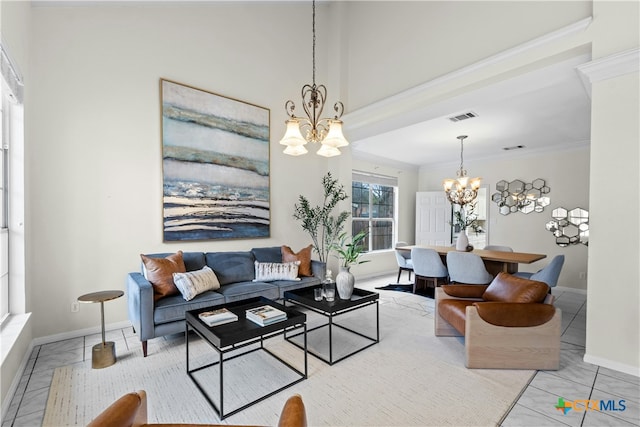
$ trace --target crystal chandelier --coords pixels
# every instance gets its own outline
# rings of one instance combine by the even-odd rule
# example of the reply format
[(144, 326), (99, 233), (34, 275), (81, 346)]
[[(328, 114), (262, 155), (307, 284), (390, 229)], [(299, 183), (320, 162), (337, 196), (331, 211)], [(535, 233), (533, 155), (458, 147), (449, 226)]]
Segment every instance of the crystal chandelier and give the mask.
[(316, 154), (327, 157), (333, 157), (341, 154), (339, 147), (347, 146), (348, 142), (343, 135), (342, 130), (343, 123), (340, 119), (344, 111), (344, 105), (339, 101), (335, 103), (334, 108), (336, 115), (332, 118), (321, 118), (328, 91), (324, 85), (316, 85), (315, 78), (316, 71), (315, 58), (316, 37), (315, 32), (315, 0), (312, 5), (312, 22), (313, 44), (312, 54), (313, 60), (313, 80), (311, 85), (307, 84), (302, 87), (302, 105), (307, 117), (296, 117), (294, 113), (295, 105), (290, 99), (285, 104), (285, 109), (290, 118), (286, 122), (286, 132), (279, 144), (287, 146), (283, 153), (295, 156), (306, 154), (308, 151), (304, 146), (307, 142), (320, 143), (321, 147)]
[(470, 178), (465, 174), (467, 173), (463, 165), (463, 140), (469, 136), (463, 135), (456, 138), (460, 140), (461, 147), (460, 158), (461, 159), (460, 168), (457, 172), (457, 179), (444, 179), (443, 184), (444, 190), (450, 202), (457, 205), (463, 206), (474, 201), (481, 183), (481, 178)]

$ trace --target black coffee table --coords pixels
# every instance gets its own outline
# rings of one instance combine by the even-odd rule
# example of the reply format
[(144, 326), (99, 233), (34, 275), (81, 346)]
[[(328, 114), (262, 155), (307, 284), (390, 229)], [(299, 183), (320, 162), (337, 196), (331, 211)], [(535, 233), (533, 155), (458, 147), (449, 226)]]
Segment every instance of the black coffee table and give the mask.
[[(332, 365), (379, 342), (379, 293), (355, 288), (351, 300), (343, 300), (337, 297), (331, 303), (325, 299), (317, 302), (314, 298), (314, 289), (322, 286), (321, 285), (284, 292), (284, 304), (291, 303), (306, 308), (327, 318), (327, 323), (311, 328), (308, 332), (327, 327), (329, 336), (328, 343), (328, 358), (311, 348), (306, 351), (328, 364)], [(372, 337), (342, 325), (334, 322), (334, 318), (352, 311), (361, 309), (374, 304), (376, 308), (376, 336)], [(333, 339), (333, 327), (337, 327), (348, 332), (364, 338), (367, 343), (363, 346), (356, 349), (338, 358), (334, 358)], [(290, 335), (285, 334), (285, 339), (302, 349), (301, 343), (292, 340), (301, 333)], [(307, 337), (304, 337), (304, 348), (307, 348)]]
[[(186, 369), (189, 376), (219, 416), (221, 420), (271, 396), (307, 378), (307, 343), (306, 314), (263, 297), (260, 297), (213, 307), (217, 309), (225, 307), (238, 316), (238, 321), (210, 327), (199, 319), (198, 314), (213, 309), (210, 307), (189, 311), (185, 313), (186, 327), (185, 333), (186, 345)], [(276, 389), (231, 411), (225, 412), (224, 407), (224, 363), (235, 358), (247, 355), (256, 351), (264, 351), (295, 373), (298, 378)], [(263, 346), (264, 340), (299, 328), (303, 329), (304, 341), (304, 372), (300, 371)], [(189, 333), (190, 329), (202, 338), (218, 353), (219, 360), (190, 370), (189, 343)], [(245, 310), (263, 305), (270, 305), (287, 313), (287, 319), (267, 326), (260, 326), (245, 318)], [(198, 371), (213, 367), (220, 364), (219, 373), (219, 408), (214, 402), (205, 388), (193, 374)], [(258, 343), (258, 347), (224, 358), (225, 354)]]

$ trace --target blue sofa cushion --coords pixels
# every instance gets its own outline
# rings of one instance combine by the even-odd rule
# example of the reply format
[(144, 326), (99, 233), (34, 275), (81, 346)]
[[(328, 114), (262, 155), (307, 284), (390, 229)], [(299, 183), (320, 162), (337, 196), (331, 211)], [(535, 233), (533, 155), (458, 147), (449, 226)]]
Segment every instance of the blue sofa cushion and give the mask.
[(318, 278), (311, 276), (307, 277), (300, 277), (300, 281), (279, 281), (269, 282), (278, 286), (280, 293), (280, 299), (284, 299), (284, 292), (316, 285), (322, 282)]
[(275, 247), (255, 248), (251, 249), (256, 261), (261, 262), (282, 263), (282, 253), (280, 245)]
[[(185, 266), (186, 271), (193, 271), (202, 269), (205, 265), (205, 254), (202, 252), (183, 252), (183, 259)], [(174, 253), (158, 253), (156, 254), (149, 254), (145, 256), (153, 258), (165, 258)]]
[(222, 286), (233, 283), (250, 281), (255, 278), (255, 270), (254, 263), (255, 259), (252, 252), (213, 252), (205, 254), (206, 260), (206, 264), (213, 269), (219, 281)]
[(271, 283), (244, 281), (223, 286), (217, 291), (224, 296), (227, 303), (246, 299), (261, 296), (274, 300), (280, 298), (280, 292), (278, 286)]
[(224, 304), (226, 300), (224, 296), (214, 291), (207, 291), (186, 302), (181, 294), (174, 295), (160, 299), (155, 304), (155, 309), (153, 313), (154, 324), (161, 324), (179, 321), (184, 321), (186, 311), (218, 305)]

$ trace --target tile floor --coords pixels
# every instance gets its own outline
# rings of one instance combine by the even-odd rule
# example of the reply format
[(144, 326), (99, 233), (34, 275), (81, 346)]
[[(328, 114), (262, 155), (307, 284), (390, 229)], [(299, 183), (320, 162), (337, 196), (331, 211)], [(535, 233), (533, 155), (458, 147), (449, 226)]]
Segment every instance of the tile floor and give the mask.
[[(561, 369), (557, 371), (538, 371), (514, 405), (497, 424), (504, 427), (519, 426), (640, 426), (640, 378), (583, 362), (586, 324), (586, 296), (575, 292), (554, 290), (557, 306), (563, 310), (561, 346)], [(35, 347), (1, 427), (40, 426), (42, 422), (50, 384), (55, 367), (91, 360), (91, 346), (101, 341), (101, 334), (97, 334), (41, 345)], [(380, 291), (381, 303), (396, 303), (421, 312), (426, 316), (433, 316), (433, 300), (416, 295), (394, 291)], [(616, 404), (606, 411), (582, 411), (570, 410), (566, 415), (555, 407), (560, 397), (568, 401), (587, 399), (605, 401), (611, 401)], [(130, 328), (108, 331), (107, 340), (116, 342), (116, 349), (131, 346), (140, 347), (139, 341)], [(369, 289), (395, 282), (396, 274), (363, 281), (357, 285)], [(625, 406), (624, 411), (621, 405), (622, 400)]]

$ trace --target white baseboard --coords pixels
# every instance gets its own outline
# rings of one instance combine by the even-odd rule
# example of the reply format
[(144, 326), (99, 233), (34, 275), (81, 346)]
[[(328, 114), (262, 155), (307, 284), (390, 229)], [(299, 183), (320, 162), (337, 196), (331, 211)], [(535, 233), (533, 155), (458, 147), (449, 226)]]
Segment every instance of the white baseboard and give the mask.
[[(97, 334), (101, 333), (101, 328), (97, 326), (94, 327), (65, 332), (58, 334), (35, 338), (32, 344), (34, 345), (41, 345), (64, 340), (71, 339), (88, 335)], [(131, 323), (128, 321), (122, 321), (113, 323), (105, 324), (105, 330), (108, 331), (118, 329), (122, 329), (127, 327), (131, 327)]]
[(583, 359), (585, 362), (593, 364), (610, 369), (628, 374), (633, 376), (640, 377), (640, 367), (625, 364), (607, 359), (587, 354), (586, 353)]
[(554, 290), (556, 290), (564, 292), (571, 292), (576, 293), (587, 296), (587, 290), (585, 289), (580, 289), (568, 287), (558, 286), (552, 288), (552, 294)]

